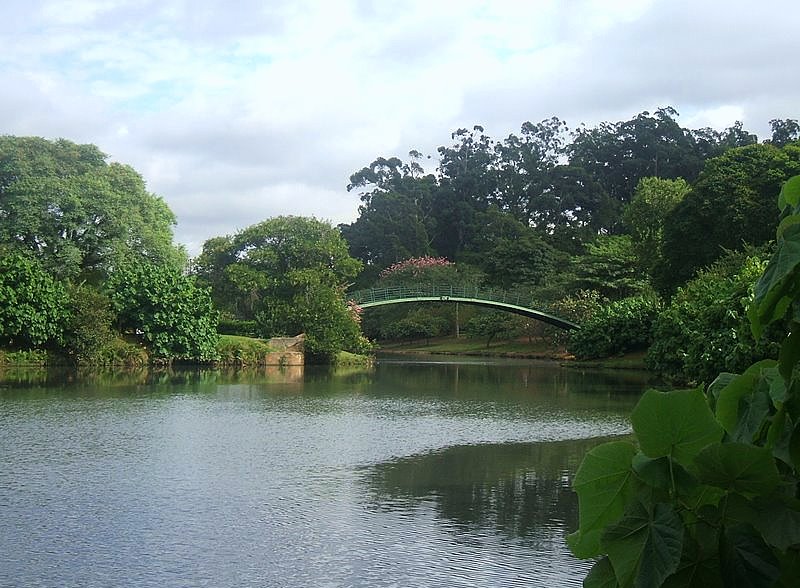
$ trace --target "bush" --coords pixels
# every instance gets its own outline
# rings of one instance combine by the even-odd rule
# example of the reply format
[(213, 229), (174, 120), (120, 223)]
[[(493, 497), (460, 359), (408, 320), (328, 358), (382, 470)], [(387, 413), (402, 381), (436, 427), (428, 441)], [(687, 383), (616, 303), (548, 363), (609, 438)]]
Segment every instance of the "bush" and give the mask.
[(754, 284), (766, 265), (767, 251), (765, 247), (748, 253), (730, 253), (701, 272), (675, 295), (670, 303), (659, 315), (653, 327), (653, 343), (646, 357), (648, 367), (663, 376), (679, 382), (711, 382), (720, 370), (735, 372), (741, 371), (754, 361), (774, 355), (777, 349), (777, 334), (783, 326), (777, 324), (768, 330), (767, 336), (756, 342), (751, 333), (745, 309), (752, 298)]
[(116, 348), (112, 348), (111, 344), (115, 337), (112, 326), (115, 317), (107, 297), (90, 286), (83, 284), (69, 288), (68, 316), (66, 322), (64, 336), (64, 351), (71, 361), (77, 364), (97, 364), (113, 362)]
[(63, 287), (52, 278), (41, 266), (38, 262), (19, 254), (4, 254), (0, 252), (0, 345), (15, 349), (28, 349), (61, 342), (63, 326), (67, 313), (67, 297)]
[(571, 331), (567, 349), (579, 359), (589, 359), (609, 356), (648, 348), (652, 340), (652, 326), (660, 309), (660, 303), (655, 297), (645, 296), (637, 296), (616, 301), (600, 307), (578, 330)]
[(216, 348), (216, 352), (220, 363), (227, 365), (235, 365), (239, 366), (254, 365), (264, 365), (266, 354), (274, 351), (266, 342), (260, 339), (240, 336), (226, 335), (220, 335)]
[(224, 335), (230, 335), (246, 337), (255, 337), (257, 333), (258, 327), (257, 322), (253, 320), (243, 320), (227, 317), (221, 317), (218, 323), (217, 329), (219, 334)]
[(208, 290), (196, 286), (193, 279), (169, 267), (138, 263), (125, 266), (116, 270), (108, 282), (111, 302), (122, 331), (140, 336), (153, 357), (160, 361), (182, 360), (197, 361), (207, 361), (215, 358), (216, 350), (218, 313), (214, 310)]

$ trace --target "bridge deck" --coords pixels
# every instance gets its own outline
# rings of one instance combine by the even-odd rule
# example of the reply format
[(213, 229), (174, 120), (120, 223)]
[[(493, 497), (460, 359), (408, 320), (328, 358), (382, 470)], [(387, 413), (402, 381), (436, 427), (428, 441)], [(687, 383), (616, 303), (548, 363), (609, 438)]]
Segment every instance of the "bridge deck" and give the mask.
[(362, 290), (351, 293), (350, 297), (362, 308), (367, 308), (391, 304), (417, 302), (457, 302), (502, 310), (530, 317), (564, 329), (577, 329), (580, 325), (533, 308), (533, 302), (523, 294), (506, 292), (499, 290), (483, 290), (473, 287), (446, 286), (402, 286)]

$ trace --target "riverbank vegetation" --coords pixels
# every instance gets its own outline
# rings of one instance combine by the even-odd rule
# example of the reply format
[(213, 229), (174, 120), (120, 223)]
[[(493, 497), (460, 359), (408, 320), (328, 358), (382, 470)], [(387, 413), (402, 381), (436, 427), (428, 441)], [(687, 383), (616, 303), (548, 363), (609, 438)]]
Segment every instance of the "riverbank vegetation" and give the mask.
[[(667, 107), (619, 121), (571, 129), (557, 117), (521, 124), (520, 132), (494, 139), (482, 126), (456, 130), (434, 160), (414, 150), (406, 158), (380, 157), (351, 176), (347, 188), (361, 195), (358, 219), (336, 227), (318, 219), (291, 216), (265, 219), (234, 234), (209, 238), (194, 260), (172, 239), (176, 218), (163, 199), (147, 191), (143, 178), (129, 166), (110, 162), (96, 146), (26, 137), (0, 136), (0, 347), (13, 355), (45, 350), (48, 361), (101, 365), (180, 362), (211, 363), (249, 353), (247, 345), (232, 352), (230, 340), (220, 345), (220, 333), (259, 340), (305, 333), (307, 357), (312, 361), (332, 362), (340, 351), (368, 354), (374, 341), (385, 344), (458, 335), (490, 347), (499, 340), (550, 348), (587, 359), (646, 352), (650, 368), (677, 381), (707, 382), (717, 368), (735, 370), (773, 351), (778, 342), (771, 332), (757, 343), (748, 333), (743, 316), (757, 275), (769, 255), (771, 235), (780, 218), (770, 199), (788, 177), (800, 172), (800, 127), (795, 119), (772, 119), (772, 136), (761, 141), (738, 122), (723, 131), (682, 128), (676, 110)], [(388, 306), (362, 312), (349, 293), (359, 288), (422, 284), (501, 289), (517, 293), (538, 308), (584, 326), (569, 335), (535, 320), (449, 303)]]
[(361, 194), (360, 217), (340, 228), (353, 256), (364, 263), (356, 288), (446, 284), (468, 288), (503, 288), (528, 301), (531, 306), (578, 323), (583, 328), (568, 334), (521, 317), (446, 302), (372, 308), (362, 316), (365, 335), (385, 346), (457, 335), (483, 340), (487, 347), (498, 341), (551, 345), (554, 353), (565, 349), (577, 358), (594, 361), (624, 354), (646, 355), (647, 367), (674, 382), (711, 382), (718, 370), (738, 371), (773, 352), (780, 338), (773, 328), (757, 342), (748, 330), (745, 312), (756, 280), (770, 255), (774, 230), (781, 218), (773, 199), (788, 178), (800, 172), (800, 125), (793, 119), (772, 119), (772, 136), (761, 141), (738, 122), (722, 132), (680, 127), (675, 109), (663, 108), (653, 113), (643, 112), (627, 120), (571, 130), (558, 118), (523, 124), (519, 133), (495, 139), (481, 126), (454, 131), (451, 144), (438, 148), (439, 165), (433, 173), (426, 172), (424, 155), (412, 150), (406, 159), (382, 156), (351, 176), (348, 188)]

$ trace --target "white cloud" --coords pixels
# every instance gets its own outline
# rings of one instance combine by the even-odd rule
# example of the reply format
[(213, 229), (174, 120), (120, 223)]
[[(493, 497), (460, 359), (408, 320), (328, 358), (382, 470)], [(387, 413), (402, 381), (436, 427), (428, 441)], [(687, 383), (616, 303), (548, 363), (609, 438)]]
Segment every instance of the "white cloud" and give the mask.
[(178, 238), (196, 251), (205, 238), (232, 232), (276, 214), (308, 214), (338, 222), (355, 219), (358, 198), (344, 190), (350, 174), (383, 154), (404, 156), (412, 147), (433, 155), (457, 127), (482, 123), (495, 138), (517, 130), (523, 121), (558, 116), (573, 126), (630, 117), (641, 111), (673, 104), (683, 115), (683, 125), (724, 127), (739, 119), (763, 137), (769, 118), (799, 118), (800, 91), (791, 60), (799, 45), (793, 29), (800, 7), (790, 0), (761, 4), (740, 1), (594, 0), (521, 2), (475, 0), (392, 3), (375, 0), (326, 1), (196, 0), (5, 0), (0, 27), (0, 132), (60, 137), (94, 143), (117, 160), (132, 164), (179, 215)]

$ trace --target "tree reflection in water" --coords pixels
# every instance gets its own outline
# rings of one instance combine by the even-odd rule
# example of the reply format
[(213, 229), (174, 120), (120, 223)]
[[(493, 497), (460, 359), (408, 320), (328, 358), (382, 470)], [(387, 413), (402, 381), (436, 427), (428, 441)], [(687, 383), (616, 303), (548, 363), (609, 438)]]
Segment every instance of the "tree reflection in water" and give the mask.
[(366, 470), (366, 480), (374, 497), (374, 507), (384, 510), (412, 511), (426, 504), (432, 504), (445, 527), (456, 533), (460, 531), (496, 533), (532, 546), (561, 542), (566, 534), (577, 528), (578, 520), (577, 498), (571, 489), (572, 479), (579, 463), (588, 450), (607, 439), (593, 438), (589, 439), (539, 443), (522, 443), (457, 446), (438, 451), (379, 464)]

